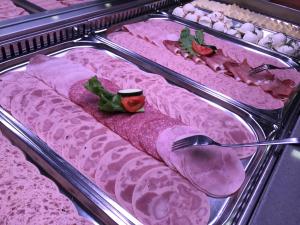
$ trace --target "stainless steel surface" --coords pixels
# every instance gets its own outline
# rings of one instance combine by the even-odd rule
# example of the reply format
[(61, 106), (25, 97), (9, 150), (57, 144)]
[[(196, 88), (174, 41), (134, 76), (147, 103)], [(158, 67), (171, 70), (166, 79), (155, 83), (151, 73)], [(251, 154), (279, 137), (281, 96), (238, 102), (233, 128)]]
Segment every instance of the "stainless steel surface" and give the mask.
[[(191, 150), (195, 148), (189, 148), (187, 147), (200, 146), (206, 146), (213, 145), (223, 147), (235, 148), (238, 147), (250, 147), (263, 146), (280, 145), (295, 144), (299, 144), (300, 142), (300, 138), (290, 138), (280, 139), (265, 141), (253, 142), (249, 143), (229, 144), (222, 144), (215, 141), (207, 136), (203, 135), (196, 135), (188, 137), (175, 141), (172, 145), (172, 149), (173, 151), (184, 150)], [(205, 148), (201, 149), (196, 148), (196, 150), (205, 150)]]
[(249, 72), (250, 75), (255, 75), (253, 74), (259, 73), (266, 70), (280, 69), (281, 70), (294, 69), (296, 68), (290, 67), (280, 67), (274, 66), (270, 64), (263, 64), (259, 66), (251, 69)]
[(87, 3), (85, 7), (73, 7), (37, 13), (30, 16), (22, 17), (24, 18), (21, 22), (17, 19), (6, 22), (0, 22), (0, 62), (6, 62), (18, 56), (25, 55), (50, 46), (58, 45), (61, 43), (80, 38), (92, 31), (106, 28), (116, 23), (141, 15), (152, 12), (167, 6), (175, 4), (178, 0), (159, 0), (119, 1), (115, 0), (110, 4), (103, 4)]

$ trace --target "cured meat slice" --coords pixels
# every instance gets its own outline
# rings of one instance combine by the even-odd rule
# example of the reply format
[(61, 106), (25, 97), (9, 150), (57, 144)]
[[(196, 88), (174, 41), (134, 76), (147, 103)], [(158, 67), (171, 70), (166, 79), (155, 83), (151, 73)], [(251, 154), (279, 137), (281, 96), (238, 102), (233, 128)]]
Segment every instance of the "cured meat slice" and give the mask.
[(143, 155), (145, 156), (140, 156), (132, 159), (125, 164), (120, 171), (116, 179), (115, 186), (115, 194), (118, 201), (118, 202), (132, 213), (133, 213), (132, 202), (132, 200), (133, 192), (138, 181), (142, 176), (152, 168), (161, 167), (163, 164), (159, 162), (154, 160), (151, 157)]
[(108, 195), (114, 199), (116, 199), (115, 192), (115, 185), (116, 179), (121, 169), (124, 165), (124, 164), (130, 160), (143, 155), (143, 153), (138, 151), (135, 151), (127, 146), (117, 146), (115, 149), (108, 152), (103, 156), (99, 162), (99, 166), (97, 169), (95, 179), (96, 184), (102, 187), (104, 187), (104, 190)]
[(79, 166), (80, 170), (85, 174), (94, 179), (95, 178), (95, 174), (99, 164), (99, 162), (103, 155), (107, 153), (107, 152), (116, 148), (119, 147), (119, 148), (128, 146), (128, 143), (121, 139), (116, 136), (118, 135), (110, 135), (110, 131), (106, 128), (103, 127), (103, 133), (96, 136), (87, 141), (83, 148), (86, 151), (81, 151), (79, 157), (79, 162), (80, 160)]
[(3, 20), (18, 17), (23, 15), (27, 15), (30, 14), (23, 9), (23, 8), (18, 7), (12, 3), (14, 2), (10, 0), (1, 0), (0, 5), (0, 21)]
[(194, 224), (203, 225), (208, 223), (210, 208), (206, 196), (202, 193), (193, 188), (184, 180), (178, 179), (176, 173), (163, 167), (157, 167), (150, 170), (141, 177), (136, 185), (133, 194), (133, 209), (135, 214), (139, 220), (148, 225), (157, 224), (184, 224), (189, 225)]
[(197, 134), (195, 130), (188, 127), (180, 126), (174, 126), (163, 131), (158, 138), (157, 145), (158, 152), (184, 176), (193, 183), (201, 190), (210, 196), (219, 197), (224, 197), (235, 193), (241, 186), (245, 178), (245, 174), (242, 163), (237, 157), (233, 149), (223, 148), (214, 146), (198, 147), (194, 150), (193, 148), (174, 152), (171, 149), (173, 142), (185, 137)]
[[(208, 136), (221, 143), (235, 143), (250, 142), (255, 140), (254, 136), (246, 126), (232, 115), (226, 111), (211, 105), (197, 96), (185, 90), (172, 85), (168, 83), (160, 76), (144, 72), (135, 66), (126, 62), (114, 58), (98, 50), (87, 48), (82, 48), (78, 49), (72, 50), (66, 54), (68, 58), (83, 65), (87, 68), (91, 68), (100, 76), (110, 80), (122, 88), (139, 88), (143, 90), (149, 104), (160, 112), (173, 118), (181, 120), (185, 124), (198, 128), (200, 132)], [(127, 120), (123, 118), (120, 124), (120, 132), (126, 140), (131, 135), (131, 143), (138, 148), (141, 148), (135, 132), (131, 132), (133, 128), (139, 130), (144, 122), (140, 120), (141, 115), (135, 113), (128, 122), (129, 124), (134, 123), (136, 127), (126, 126)], [(235, 150), (240, 158), (245, 158), (251, 156), (256, 150), (256, 148), (241, 148)], [(90, 95), (80, 99), (84, 101), (91, 97), (96, 98), (93, 105), (96, 109), (97, 96)], [(91, 112), (96, 110), (86, 109)], [(81, 100), (76, 98), (76, 102)]]
[[(42, 55), (36, 55), (30, 59), (30, 63), (27, 67), (27, 72), (43, 81), (51, 87), (52, 87), (59, 93), (66, 97), (68, 96), (68, 91), (75, 82), (79, 80), (88, 79), (95, 75), (94, 73), (81, 67), (76, 66), (72, 61), (61, 58), (50, 57)], [(62, 74), (68, 74), (68, 76), (62, 76)]]

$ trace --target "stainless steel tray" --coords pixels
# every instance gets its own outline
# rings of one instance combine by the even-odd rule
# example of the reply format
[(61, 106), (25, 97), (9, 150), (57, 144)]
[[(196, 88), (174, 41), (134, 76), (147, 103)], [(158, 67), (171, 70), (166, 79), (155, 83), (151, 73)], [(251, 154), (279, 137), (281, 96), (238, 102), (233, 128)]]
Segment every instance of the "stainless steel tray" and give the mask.
[[(80, 202), (97, 218), (109, 224), (115, 223), (120, 224), (139, 224), (136, 220), (112, 201), (92, 183), (80, 174), (70, 165), (57, 155), (37, 137), (19, 123), (6, 112), (2, 109), (2, 116), (6, 119), (2, 121), (3, 129), (8, 129), (20, 138), (23, 145), (26, 144), (31, 147), (25, 151), (30, 154), (36, 163), (41, 165), (47, 172), (54, 173), (54, 177), (59, 177), (58, 182)], [(280, 151), (281, 147), (276, 147), (268, 148), (262, 147), (250, 158), (243, 161), (246, 171), (246, 178), (243, 185), (237, 194), (228, 198), (220, 199), (210, 198), (211, 206), (211, 213), (210, 224), (218, 224), (244, 222), (249, 216), (244, 212), (248, 207), (251, 209), (259, 195), (261, 189), (268, 176), (277, 157), (274, 153)], [(116, 56), (132, 63), (147, 71), (156, 72), (164, 72), (161, 68), (121, 49), (115, 48), (115, 46), (100, 41), (94, 36), (89, 36), (85, 38), (77, 40), (73, 42), (68, 42), (41, 50), (25, 56), (16, 58), (10, 62), (10, 66), (5, 71), (17, 69), (25, 65), (33, 54), (39, 53), (55, 55), (60, 55), (72, 48), (85, 47), (89, 47), (115, 54)], [(266, 138), (271, 139), (280, 134), (276, 130), (276, 124), (266, 119), (251, 113), (230, 102), (226, 102), (207, 92), (205, 98), (219, 105), (223, 108), (224, 112), (230, 114), (234, 113), (242, 119), (256, 135), (259, 140)], [(199, 95), (198, 85), (194, 86), (180, 76), (176, 78), (172, 76), (171, 80), (173, 83), (182, 85)], [(169, 73), (164, 73), (166, 77)], [(223, 107), (226, 106), (227, 110)]]
[[(258, 109), (235, 100), (211, 89), (195, 81), (180, 74), (146, 58), (121, 46), (118, 45), (107, 39), (107, 34), (119, 31), (124, 24), (134, 23), (152, 19), (156, 19), (167, 20), (182, 24), (193, 29), (202, 29), (206, 32), (214, 36), (234, 43), (242, 46), (247, 49), (255, 50), (259, 54), (263, 54), (267, 57), (272, 57), (291, 67), (299, 69), (299, 64), (291, 58), (289, 57), (261, 47), (241, 40), (225, 34), (187, 20), (176, 17), (165, 13), (153, 14), (141, 16), (128, 21), (117, 24), (111, 27), (107, 30), (103, 30), (96, 33), (95, 37), (101, 42), (105, 43), (120, 51), (125, 52), (150, 64), (157, 70), (153, 72), (163, 75), (167, 79), (185, 88), (187, 87), (195, 92), (195, 86), (197, 94), (198, 94), (205, 98), (208, 95), (220, 104), (226, 108), (228, 103), (237, 107), (251, 114), (270, 121), (279, 125), (286, 112), (285, 108), (288, 108), (289, 106), (294, 104), (293, 101), (295, 95), (299, 95), (298, 91), (294, 96), (290, 96), (289, 100), (285, 107), (281, 109), (271, 110)], [(178, 80), (185, 80), (185, 85), (180, 84)], [(163, 72), (158, 73), (158, 70)]]
[[(275, 53), (281, 54), (291, 58), (292, 59), (297, 63), (300, 64), (296, 61), (299, 61), (300, 63), (300, 52), (298, 51), (297, 53), (298, 55), (291, 56), (281, 53), (270, 48), (268, 48), (261, 46), (257, 44), (248, 42), (240, 38), (224, 33), (226, 35), (230, 36), (234, 39), (240, 40), (242, 41), (256, 46), (257, 48), (266, 49)], [(263, 37), (265, 37), (270, 34), (272, 34), (279, 33), (256, 25), (254, 26), (262, 30), (263, 34)], [(185, 20), (193, 23), (193, 21), (190, 21), (180, 17), (173, 15), (172, 16), (173, 9), (176, 7), (171, 7), (171, 8), (165, 11), (165, 12), (173, 17)], [(245, 22), (235, 19), (231, 17), (225, 16), (228, 18), (232, 19), (233, 23), (233, 26), (236, 27), (237, 25), (241, 25), (245, 23)], [(300, 41), (300, 40), (294, 37), (293, 37), (286, 34), (284, 35), (287, 37), (288, 41), (291, 40), (296, 41)], [(204, 9), (198, 6), (196, 6), (196, 8), (206, 13), (210, 13), (213, 11), (205, 9)], [(194, 22), (195, 24), (206, 28), (211, 30), (215, 30), (213, 29)], [(219, 32), (222, 33), (224, 32)]]

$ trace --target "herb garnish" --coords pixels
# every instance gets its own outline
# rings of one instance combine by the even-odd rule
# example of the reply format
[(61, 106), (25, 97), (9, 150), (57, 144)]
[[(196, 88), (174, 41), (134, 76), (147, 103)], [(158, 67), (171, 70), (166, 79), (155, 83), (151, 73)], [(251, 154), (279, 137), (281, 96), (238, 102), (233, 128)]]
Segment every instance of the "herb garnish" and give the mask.
[(125, 112), (121, 104), (121, 96), (117, 94), (114, 94), (105, 89), (97, 78), (98, 77), (94, 76), (84, 85), (86, 89), (100, 97), (99, 104), (99, 108), (101, 111), (110, 112)]
[[(204, 42), (204, 34), (203, 30), (197, 30), (195, 31), (195, 35), (192, 35), (189, 28), (185, 27), (181, 32), (179, 41), (181, 49), (188, 53), (190, 56), (201, 55), (205, 55), (201, 53), (204, 51), (203, 47), (206, 48), (206, 51), (204, 52), (207, 52), (207, 47), (208, 48), (210, 49), (211, 53), (214, 53), (217, 48), (215, 46), (207, 45)], [(193, 47), (193, 43), (194, 41), (194, 47), (196, 44), (198, 48)], [(199, 51), (200, 47), (202, 47), (201, 50), (200, 49)]]

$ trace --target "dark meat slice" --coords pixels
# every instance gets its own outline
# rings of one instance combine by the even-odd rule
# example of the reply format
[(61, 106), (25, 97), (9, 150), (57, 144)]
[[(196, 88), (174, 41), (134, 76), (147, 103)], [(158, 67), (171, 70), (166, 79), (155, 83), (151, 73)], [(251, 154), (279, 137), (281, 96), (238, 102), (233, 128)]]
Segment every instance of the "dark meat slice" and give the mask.
[(207, 197), (202, 193), (190, 186), (188, 182), (182, 179), (178, 179), (176, 172), (162, 167), (158, 167), (147, 171), (138, 181), (133, 193), (133, 209), (135, 214), (140, 221), (147, 225), (170, 224), (179, 224), (190, 225), (194, 224), (201, 225), (205, 225), (208, 223), (210, 208)]

